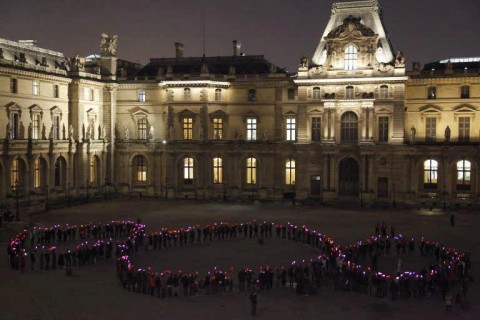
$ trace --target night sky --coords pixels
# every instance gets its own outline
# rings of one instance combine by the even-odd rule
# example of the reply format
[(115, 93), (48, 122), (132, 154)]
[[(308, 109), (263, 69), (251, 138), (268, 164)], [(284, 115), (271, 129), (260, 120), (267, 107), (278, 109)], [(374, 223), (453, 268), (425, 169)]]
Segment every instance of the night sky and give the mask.
[[(174, 42), (182, 42), (185, 46), (185, 56), (201, 56), (203, 52), (203, 11), (206, 18), (206, 56), (232, 55), (232, 40), (242, 41), (242, 51), (248, 54), (263, 54), (271, 62), (295, 72), (301, 55), (312, 56), (329, 18), (332, 1), (326, 0), (122, 0), (82, 0), (78, 1), (28, 0), (0, 0), (0, 37), (11, 40), (34, 39), (38, 41), (38, 46), (63, 52), (66, 56), (85, 55), (99, 52), (100, 33), (119, 34), (117, 56), (123, 59), (145, 63), (151, 58), (174, 57)], [(428, 62), (450, 57), (480, 56), (480, 0), (381, 0), (384, 23), (395, 50), (402, 50), (406, 56), (408, 69), (413, 61)]]

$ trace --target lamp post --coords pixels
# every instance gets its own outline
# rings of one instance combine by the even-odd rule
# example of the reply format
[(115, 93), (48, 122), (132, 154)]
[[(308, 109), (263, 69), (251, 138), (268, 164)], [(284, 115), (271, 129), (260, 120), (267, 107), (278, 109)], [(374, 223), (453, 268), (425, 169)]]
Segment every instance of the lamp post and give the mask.
[(16, 200), (16, 221), (20, 221), (19, 216), (20, 218), (19, 205), (19, 193), (18, 189), (19, 187), (18, 178), (15, 182), (15, 186)]
[(291, 185), (292, 187), (292, 205), (295, 206), (296, 204), (296, 200), (295, 185), (295, 181), (292, 181)]

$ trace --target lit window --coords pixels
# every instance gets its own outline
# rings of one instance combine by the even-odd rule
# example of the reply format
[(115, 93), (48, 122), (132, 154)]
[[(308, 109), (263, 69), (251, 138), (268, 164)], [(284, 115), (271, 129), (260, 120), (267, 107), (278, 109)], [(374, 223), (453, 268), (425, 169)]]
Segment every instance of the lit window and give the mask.
[(256, 100), (256, 90), (254, 89), (249, 89), (248, 92), (248, 101), (253, 102), (257, 101)]
[(213, 131), (214, 139), (215, 139), (219, 140), (223, 138), (223, 119), (221, 118), (214, 118), (213, 121)]
[(437, 161), (432, 159), (427, 159), (429, 160), (424, 161), (424, 187), (430, 189), (436, 189), (437, 187), (438, 173), (438, 163)]
[(342, 142), (351, 143), (356, 143), (358, 139), (358, 119), (357, 115), (353, 112), (347, 112), (342, 115), (341, 120), (341, 140)]
[(36, 188), (40, 188), (41, 186), (41, 163), (39, 158), (38, 158), (34, 160), (34, 178), (33, 187)]
[(471, 186), (471, 162), (466, 160), (462, 160), (457, 162), (457, 190), (470, 190)]
[(138, 135), (138, 139), (144, 140), (147, 139), (147, 119), (143, 117), (144, 118), (139, 118), (137, 121)]
[(425, 141), (428, 142), (435, 142), (436, 140), (436, 118), (434, 117), (427, 117), (426, 120), (426, 132)]
[(387, 85), (384, 85), (380, 86), (380, 98), (383, 99), (387, 99), (388, 97), (388, 87)]
[(37, 81), (33, 81), (32, 92), (33, 95), (37, 96), (39, 93), (39, 85)]
[(321, 99), (321, 92), (319, 87), (314, 87), (313, 90), (313, 98), (314, 100), (318, 100)]
[(249, 140), (253, 141), (257, 139), (257, 119), (255, 118), (248, 118), (246, 119), (247, 125), (247, 140)]
[(379, 121), (378, 126), (379, 132), (378, 141), (381, 142), (388, 142), (389, 122), (389, 118), (387, 117), (379, 117), (378, 120)]
[(285, 181), (286, 185), (295, 185), (295, 177), (296, 173), (295, 161), (294, 159), (290, 159), (286, 162), (285, 171)]
[(312, 136), (312, 141), (317, 141), (315, 142), (321, 141), (321, 118), (319, 117), (313, 117), (311, 122), (312, 126), (311, 130)]
[(184, 184), (191, 184), (193, 183), (194, 175), (194, 165), (193, 158), (187, 157), (188, 158), (184, 158), (184, 162), (183, 166), (184, 172)]
[(223, 183), (223, 165), (222, 158), (214, 158), (213, 161), (213, 181), (216, 185), (217, 184)]
[(345, 50), (345, 58), (344, 56), (345, 64), (345, 70), (353, 70), (357, 69), (358, 57), (357, 49), (354, 45), (349, 45)]
[(36, 113), (32, 115), (32, 139), (39, 139), (40, 137), (40, 133), (41, 119), (40, 114)]
[(138, 101), (141, 102), (145, 102), (146, 100), (146, 94), (145, 90), (142, 89), (138, 91)]
[(19, 175), (19, 161), (20, 160), (16, 159), (12, 161), (11, 168), (11, 176), (10, 174), (11, 180), (10, 178), (11, 186), (12, 190), (16, 190), (17, 186), (21, 185), (20, 184)]
[(189, 117), (187, 117), (182, 119), (183, 131), (183, 139), (186, 140), (192, 140), (193, 138), (193, 118)]
[(470, 87), (468, 86), (462, 86), (461, 89), (461, 97), (462, 99), (466, 99), (470, 98)]
[(296, 119), (291, 117), (290, 117), (286, 119), (286, 140), (289, 141), (295, 141), (296, 139)]
[(354, 99), (354, 87), (352, 86), (347, 86), (346, 89), (346, 99)]
[(293, 88), (289, 88), (287, 94), (287, 96), (288, 100), (295, 100), (295, 89)]
[(436, 94), (436, 87), (428, 87), (428, 91), (427, 96), (428, 99), (436, 99), (437, 95)]
[(146, 182), (147, 180), (147, 166), (145, 157), (141, 156), (136, 156), (135, 160), (136, 172), (136, 181), (139, 182)]
[(256, 184), (257, 182), (256, 172), (257, 166), (257, 162), (255, 158), (247, 158), (246, 161), (246, 183), (249, 184)]
[(184, 100), (191, 100), (191, 89), (189, 88), (185, 88), (184, 91)]
[(222, 90), (220, 89), (216, 89), (215, 92), (215, 101), (221, 101), (222, 99)]
[(10, 78), (10, 92), (13, 93), (17, 93), (17, 79), (12, 78), (11, 80)]
[(469, 142), (470, 134), (470, 117), (459, 117), (459, 142)]
[(53, 90), (53, 94), (54, 98), (59, 98), (59, 85), (54, 85)]
[(90, 159), (89, 182), (91, 183), (95, 183), (97, 175), (97, 160), (95, 156), (92, 156)]

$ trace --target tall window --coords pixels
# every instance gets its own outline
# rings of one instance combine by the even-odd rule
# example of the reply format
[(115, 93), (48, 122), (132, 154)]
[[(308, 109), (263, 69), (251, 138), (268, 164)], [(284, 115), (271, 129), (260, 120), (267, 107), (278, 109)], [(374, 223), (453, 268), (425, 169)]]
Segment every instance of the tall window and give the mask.
[(436, 99), (437, 95), (436, 91), (436, 87), (428, 87), (427, 96), (428, 99)]
[(257, 166), (257, 160), (254, 158), (247, 158), (246, 161), (246, 183), (249, 184), (255, 184), (257, 183), (257, 179), (256, 175), (257, 171), (256, 172)]
[(379, 122), (379, 128), (378, 126), (379, 131), (378, 140), (380, 142), (388, 142), (389, 128), (389, 118), (387, 117), (380, 117), (378, 118)]
[(295, 89), (293, 88), (289, 88), (287, 92), (287, 96), (288, 100), (295, 100)]
[(286, 120), (286, 140), (289, 141), (295, 141), (296, 139), (296, 119), (292, 117), (288, 117)]
[(138, 135), (138, 139), (144, 140), (147, 139), (147, 119), (144, 117), (137, 119)]
[(345, 70), (353, 70), (357, 69), (358, 57), (357, 49), (354, 45), (349, 45), (345, 50), (345, 58), (344, 56), (345, 64)]
[(193, 158), (187, 157), (188, 158), (184, 158), (183, 168), (184, 170), (184, 184), (191, 184), (193, 183), (194, 175), (194, 165)]
[(138, 101), (141, 102), (145, 102), (146, 100), (146, 93), (144, 89), (140, 89), (138, 92)]
[(356, 143), (358, 139), (358, 119), (357, 115), (353, 112), (347, 112), (342, 115), (341, 120), (341, 140), (342, 142), (351, 143)]
[(321, 92), (319, 87), (314, 87), (313, 90), (313, 99), (316, 100), (320, 100), (321, 98)]
[(459, 117), (459, 142), (469, 142), (470, 136), (470, 117)]
[(312, 133), (312, 141), (317, 141), (315, 142), (321, 141), (321, 117), (312, 117), (312, 129), (311, 127)]
[(461, 160), (457, 162), (457, 190), (470, 190), (471, 188), (471, 162), (466, 160)]
[(425, 141), (428, 142), (435, 142), (436, 140), (436, 118), (434, 117), (427, 117), (426, 120), (426, 132)]
[(462, 86), (461, 89), (461, 97), (462, 99), (466, 99), (470, 98), (470, 87), (468, 86)]
[(185, 117), (182, 121), (183, 131), (183, 139), (186, 140), (192, 140), (193, 138), (193, 118), (189, 117)]
[(19, 161), (20, 160), (16, 159), (12, 161), (11, 168), (11, 173), (10, 177), (11, 187), (12, 190), (16, 190), (17, 186), (20, 185), (19, 166)]
[(95, 183), (97, 179), (97, 172), (98, 168), (97, 163), (97, 158), (94, 156), (93, 155), (90, 159), (89, 174), (89, 182), (91, 183)]
[(40, 158), (38, 158), (34, 160), (34, 172), (33, 187), (36, 188), (40, 188), (41, 186), (41, 163)]
[(222, 100), (222, 90), (220, 89), (215, 89), (215, 101), (217, 101), (217, 102)]
[(214, 118), (213, 121), (213, 133), (214, 139), (215, 139), (219, 140), (223, 138), (223, 118)]
[(53, 130), (52, 134), (52, 138), (55, 140), (61, 139), (60, 138), (60, 116), (58, 115), (54, 115), (52, 121), (53, 121), (52, 126), (52, 130)]
[(17, 93), (18, 91), (17, 79), (11, 78), (10, 81), (10, 92), (13, 93)]
[(37, 81), (35, 79), (32, 84), (32, 94), (36, 96), (39, 94), (39, 85)]
[(53, 88), (53, 94), (54, 98), (59, 98), (59, 85), (54, 85)]
[(15, 112), (12, 112), (10, 115), (10, 135), (11, 139), (17, 139), (20, 137), (18, 136), (19, 130), (19, 113)]
[(249, 89), (248, 92), (248, 101), (252, 102), (256, 101), (256, 90), (254, 89)]
[(354, 87), (352, 86), (347, 86), (346, 89), (346, 99), (354, 99)]
[(246, 119), (247, 123), (247, 140), (251, 140), (252, 141), (257, 139), (257, 119), (255, 118), (248, 118)]
[(437, 188), (438, 176), (438, 163), (437, 161), (432, 159), (427, 159), (429, 160), (424, 161), (424, 188), (431, 189), (435, 189)]
[(380, 86), (380, 98), (383, 99), (389, 98), (388, 97), (388, 87), (387, 85), (384, 85)]
[(294, 159), (290, 159), (286, 162), (285, 171), (285, 184), (288, 185), (295, 185), (296, 172), (295, 161)]
[(55, 181), (55, 186), (64, 186), (65, 182), (66, 174), (66, 161), (63, 157), (59, 157), (55, 162), (55, 178), (54, 183)]
[(223, 165), (222, 158), (214, 158), (213, 161), (213, 181), (216, 185), (217, 184), (223, 183)]
[(135, 160), (136, 172), (136, 181), (139, 182), (146, 182), (147, 180), (147, 167), (146, 158), (143, 156), (136, 156), (134, 162)]
[(32, 139), (39, 139), (40, 137), (40, 133), (41, 119), (40, 114), (36, 113), (32, 115)]
[(191, 100), (191, 89), (189, 88), (185, 88), (184, 91), (184, 100)]

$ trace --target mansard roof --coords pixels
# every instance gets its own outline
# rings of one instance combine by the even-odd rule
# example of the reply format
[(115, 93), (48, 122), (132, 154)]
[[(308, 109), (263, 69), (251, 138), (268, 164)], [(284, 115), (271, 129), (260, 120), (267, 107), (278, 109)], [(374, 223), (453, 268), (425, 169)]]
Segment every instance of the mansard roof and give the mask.
[(480, 72), (480, 57), (465, 57), (463, 58), (451, 58), (433, 62), (426, 63), (421, 71), (413, 71), (409, 72), (409, 75), (414, 78), (431, 77), (441, 77), (464, 76), (477, 76)]

